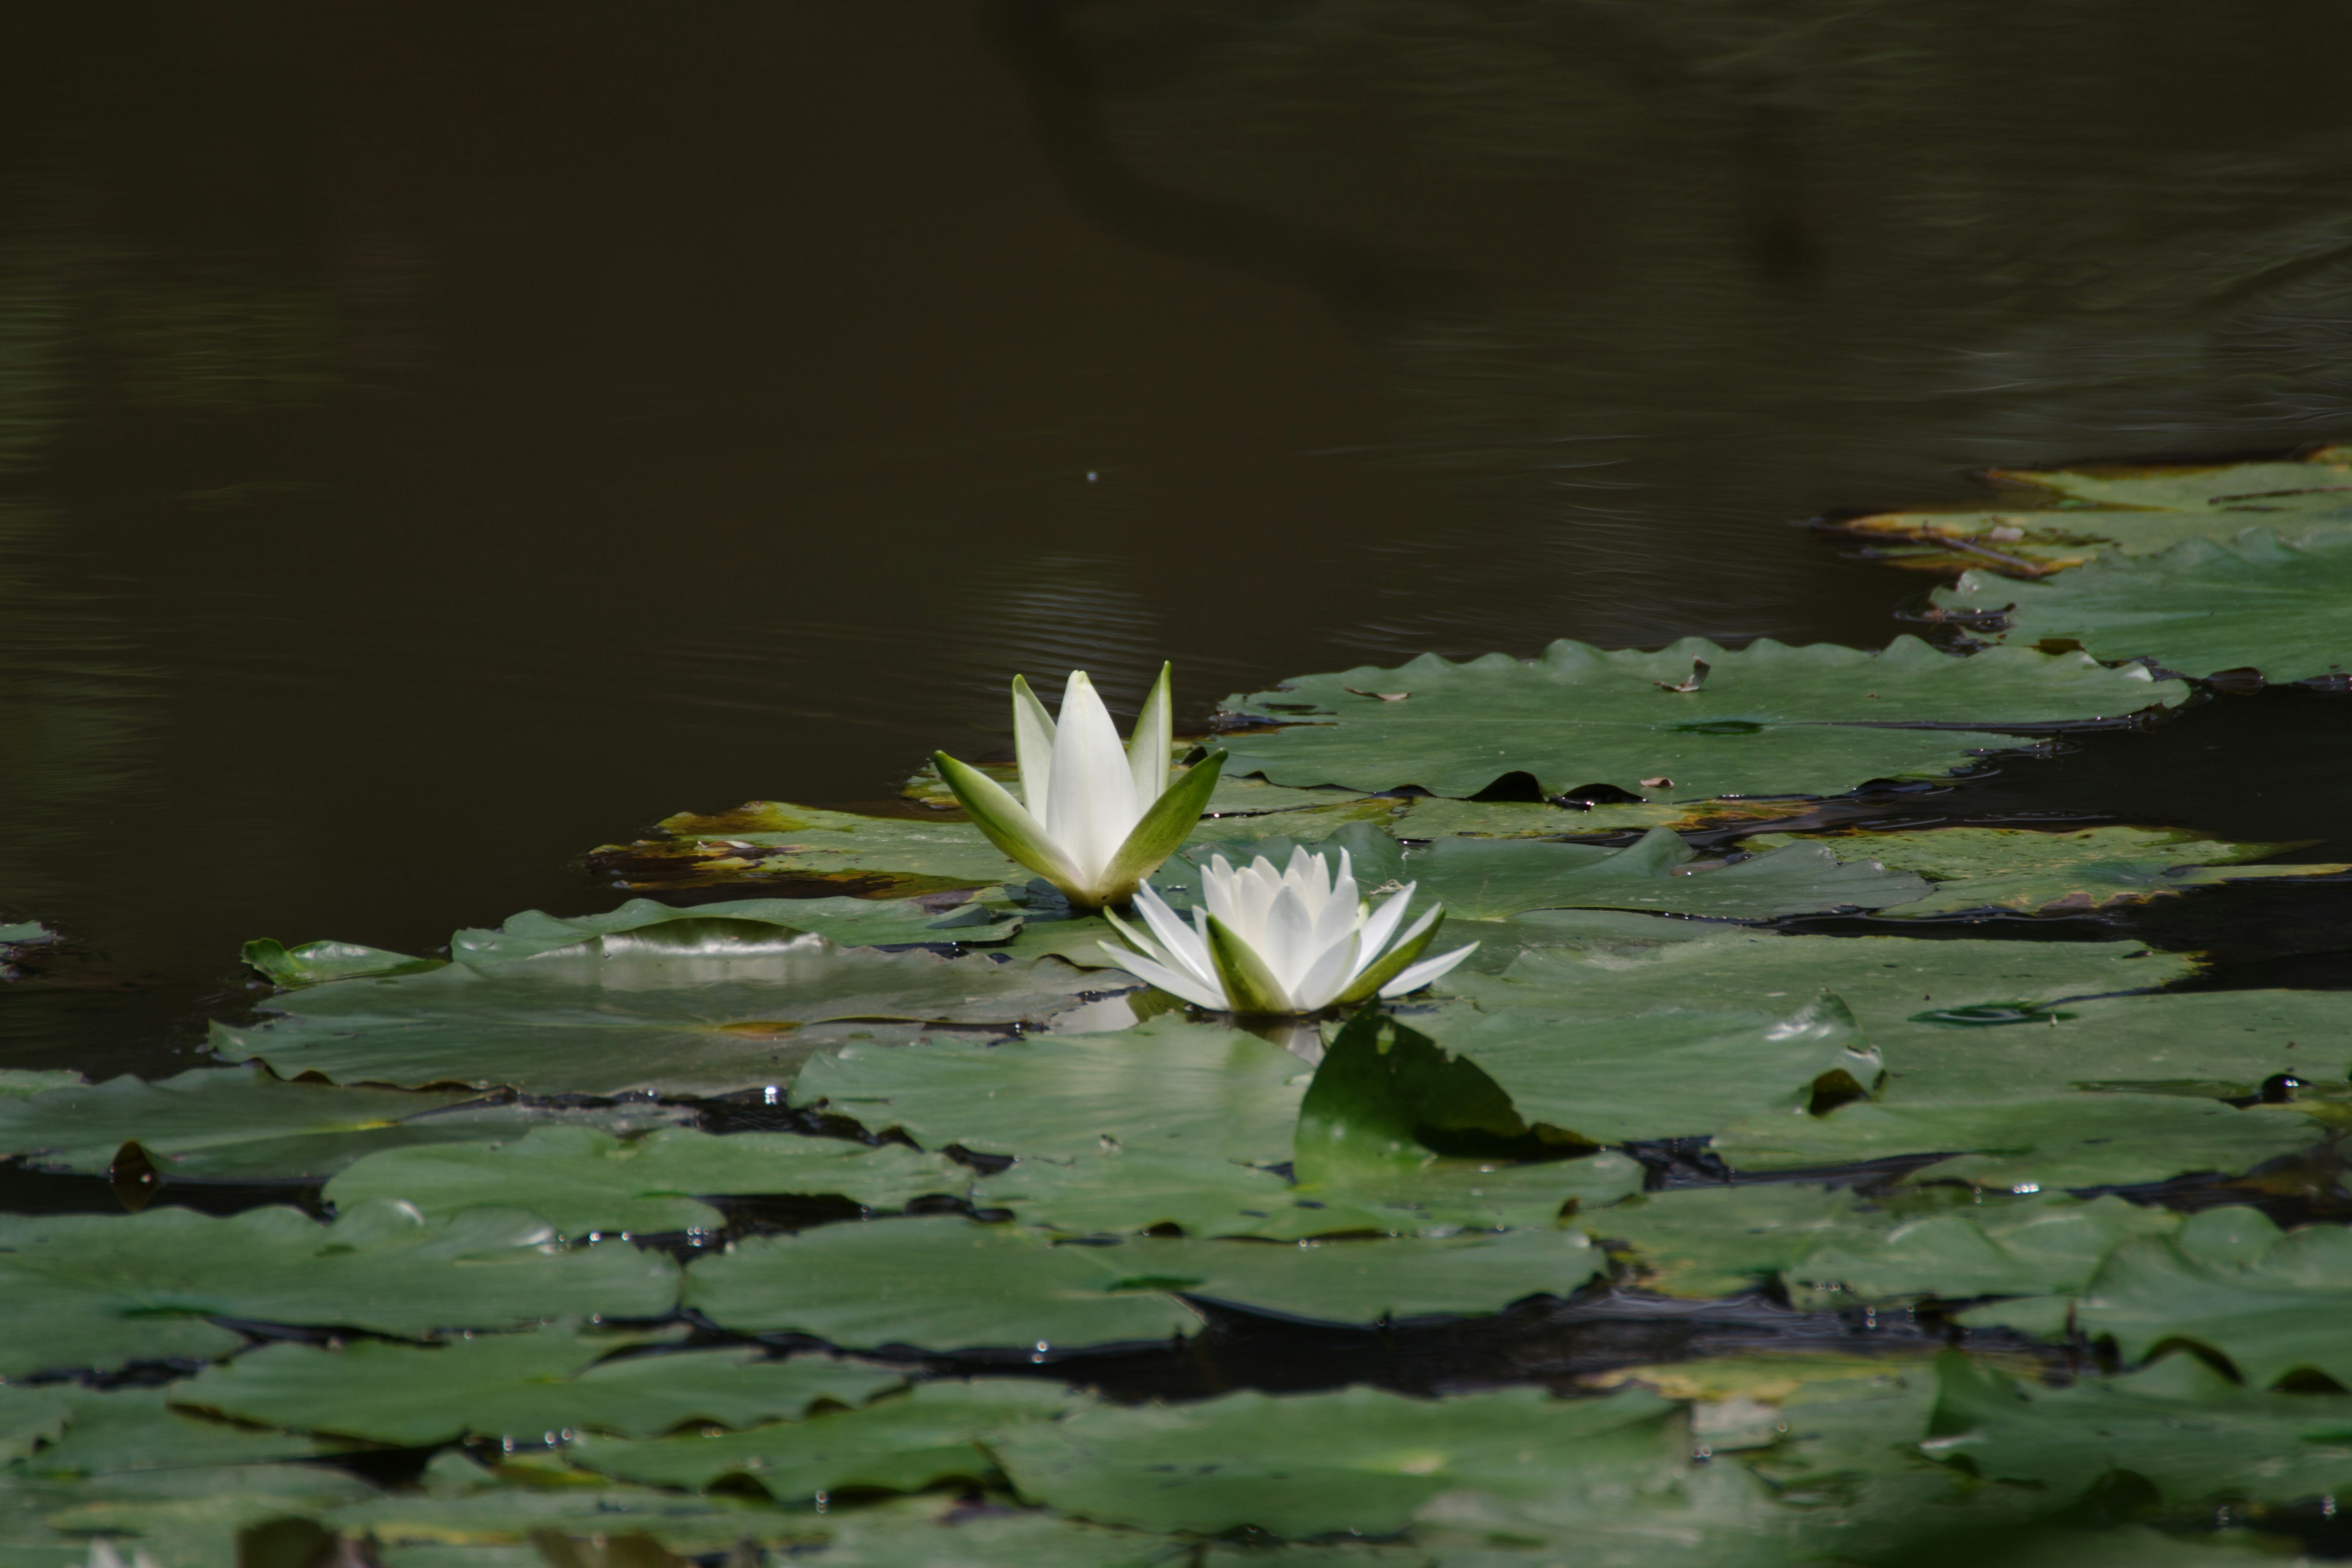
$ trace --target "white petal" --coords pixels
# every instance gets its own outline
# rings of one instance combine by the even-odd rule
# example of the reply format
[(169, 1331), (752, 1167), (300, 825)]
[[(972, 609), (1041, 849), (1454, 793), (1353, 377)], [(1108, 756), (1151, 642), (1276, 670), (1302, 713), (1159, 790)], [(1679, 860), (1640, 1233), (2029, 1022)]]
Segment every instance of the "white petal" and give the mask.
[(1204, 933), (1184, 924), (1182, 921), (1148, 884), (1139, 888), (1134, 907), (1166, 950), (1166, 956), (1175, 964), (1198, 976), (1205, 984), (1215, 983), (1214, 964), (1210, 957)]
[(1047, 831), (1083, 876), (1091, 879), (1102, 873), (1139, 818), (1130, 769), (1114, 724), (1084, 671), (1070, 676), (1057, 725), (1049, 787)]
[(1264, 939), (1252, 944), (1285, 989), (1295, 996), (1299, 984), (1320, 952), (1313, 944), (1313, 921), (1297, 889), (1286, 886), (1269, 904)]
[(1391, 896), (1369, 915), (1364, 925), (1362, 955), (1367, 965), (1391, 946), (1396, 931), (1411, 902), (1418, 883), (1409, 885)]
[(1379, 994), (1384, 998), (1393, 998), (1406, 994), (1433, 982), (1455, 967), (1481, 944), (1475, 942), (1436, 958), (1425, 960), (1408, 966), (1381, 989)]
[(1194, 1005), (1213, 1010), (1225, 1010), (1227, 1004), (1221, 990), (1108, 942), (1099, 944), (1114, 963), (1155, 987)]
[(1041, 826), (1046, 822), (1055, 733), (1054, 720), (1024, 678), (1016, 676), (1013, 687), (1015, 748), (1024, 805)]
[(1346, 897), (1341, 897), (1336, 888), (1327, 894), (1319, 909), (1316, 910), (1311, 945), (1319, 952), (1328, 950), (1358, 928), (1360, 907), (1350, 882), (1344, 884)]
[(1338, 942), (1328, 947), (1303, 976), (1293, 993), (1301, 1011), (1309, 1012), (1329, 1005), (1343, 991), (1358, 972), (1359, 938), (1352, 930), (1345, 931)]

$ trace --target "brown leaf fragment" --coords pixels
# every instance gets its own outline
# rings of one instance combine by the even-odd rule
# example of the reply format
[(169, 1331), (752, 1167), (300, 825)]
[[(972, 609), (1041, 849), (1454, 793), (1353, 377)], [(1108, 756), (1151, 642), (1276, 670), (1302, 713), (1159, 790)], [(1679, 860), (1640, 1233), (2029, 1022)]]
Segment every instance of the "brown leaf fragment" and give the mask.
[(1671, 777), (1660, 775), (1655, 777), (1644, 778), (1640, 781), (1644, 788), (1668, 788), (1673, 786), (1674, 782)]
[(1664, 690), (1684, 694), (1694, 693), (1702, 689), (1710, 672), (1710, 666), (1705, 659), (1693, 658), (1692, 675), (1682, 682), (1654, 681), (1654, 685)]
[(1409, 691), (1383, 692), (1365, 690), (1349, 687), (1342, 689), (1352, 694), (1373, 699), (1386, 702), (1401, 701), (1406, 700), (1412, 694)]

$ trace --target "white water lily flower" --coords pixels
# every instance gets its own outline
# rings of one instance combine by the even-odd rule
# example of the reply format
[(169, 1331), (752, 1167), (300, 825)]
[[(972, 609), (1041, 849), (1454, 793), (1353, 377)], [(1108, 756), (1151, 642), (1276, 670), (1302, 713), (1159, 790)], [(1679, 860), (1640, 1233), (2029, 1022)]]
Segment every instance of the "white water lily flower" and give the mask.
[(998, 848), (1057, 888), (1077, 907), (1092, 909), (1129, 900), (1139, 884), (1181, 845), (1202, 816), (1223, 767), (1224, 752), (1216, 752), (1170, 784), (1172, 722), (1169, 668), (1164, 665), (1137, 722), (1131, 742), (1122, 748), (1114, 722), (1084, 671), (1070, 674), (1057, 722), (1021, 677), (1013, 682), (1016, 753), (1023, 798), (1016, 797), (979, 771), (940, 752), (933, 758), (941, 776), (976, 826)]
[(1203, 869), (1200, 900), (1190, 927), (1148, 885), (1138, 891), (1134, 906), (1150, 930), (1148, 936), (1111, 915), (1111, 921), (1138, 952), (1101, 944), (1116, 963), (1163, 991), (1205, 1008), (1250, 1015), (1303, 1014), (1370, 998), (1402, 996), (1444, 975), (1469, 955), (1476, 942), (1433, 959), (1416, 962), (1436, 934), (1444, 906), (1433, 906), (1408, 928), (1400, 930), (1415, 888), (1409, 884), (1374, 910), (1359, 894), (1349, 853), (1341, 849), (1336, 878), (1327, 857), (1297, 847), (1281, 870), (1263, 856), (1238, 871), (1219, 855)]

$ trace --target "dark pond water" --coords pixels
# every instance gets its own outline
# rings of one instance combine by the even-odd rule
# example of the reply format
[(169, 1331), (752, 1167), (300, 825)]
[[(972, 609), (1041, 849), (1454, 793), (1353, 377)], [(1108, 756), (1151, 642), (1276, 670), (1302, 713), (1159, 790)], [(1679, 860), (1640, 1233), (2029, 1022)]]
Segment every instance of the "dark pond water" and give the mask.
[[(1883, 643), (1914, 580), (1840, 555), (1790, 522), (1831, 509), (1961, 498), (1973, 465), (2277, 448), (2352, 430), (2352, 10), (2287, 0), (2233, 16), (2165, 0), (1486, 5), (1483, 0), (712, 0), (689, 7), (467, 0), (466, 5), (24, 6), (1, 26), (17, 70), (0, 106), (0, 904), (66, 924), (90, 951), (64, 984), (0, 1007), (8, 1062), (115, 1060), (218, 989), (244, 937), (340, 937), (415, 951), (518, 909), (609, 904), (577, 858), (667, 812), (759, 797), (879, 800), (929, 747), (999, 743), (1005, 679), (1087, 665), (1129, 699), (1165, 655), (1193, 718), (1223, 692), (1361, 660), (1705, 635)], [(2149, 751), (2070, 759), (2063, 804), (2269, 836), (2329, 836), (2348, 742), (2343, 707), (2286, 697), (2192, 714)]]

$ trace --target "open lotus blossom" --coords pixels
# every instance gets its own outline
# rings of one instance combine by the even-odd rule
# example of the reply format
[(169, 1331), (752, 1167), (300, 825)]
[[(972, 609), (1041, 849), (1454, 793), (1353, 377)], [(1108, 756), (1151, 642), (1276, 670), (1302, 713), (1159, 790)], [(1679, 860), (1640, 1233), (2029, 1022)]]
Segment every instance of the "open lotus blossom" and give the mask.
[(1407, 928), (1402, 924), (1415, 888), (1410, 884), (1375, 909), (1360, 897), (1348, 851), (1339, 851), (1336, 879), (1328, 857), (1297, 847), (1282, 869), (1262, 856), (1239, 870), (1216, 855), (1203, 871), (1201, 896), (1190, 926), (1148, 885), (1139, 889), (1133, 905), (1150, 929), (1149, 936), (1112, 915), (1111, 921), (1138, 952), (1101, 943), (1116, 963), (1159, 988), (1203, 1008), (1257, 1016), (1312, 1013), (1330, 1005), (1411, 993), (1449, 972), (1476, 948), (1476, 942), (1433, 959), (1416, 962), (1436, 935), (1444, 906), (1432, 906)]
[(1070, 674), (1057, 722), (1022, 677), (1013, 681), (1016, 753), (1022, 795), (1019, 799), (982, 773), (940, 752), (933, 756), (941, 776), (976, 826), (1002, 852), (1050, 882), (1077, 906), (1091, 909), (1129, 900), (1139, 884), (1182, 843), (1204, 811), (1225, 755), (1216, 752), (1171, 783), (1172, 736), (1169, 668), (1163, 666), (1136, 725), (1131, 742), (1123, 748), (1110, 715), (1084, 671)]

